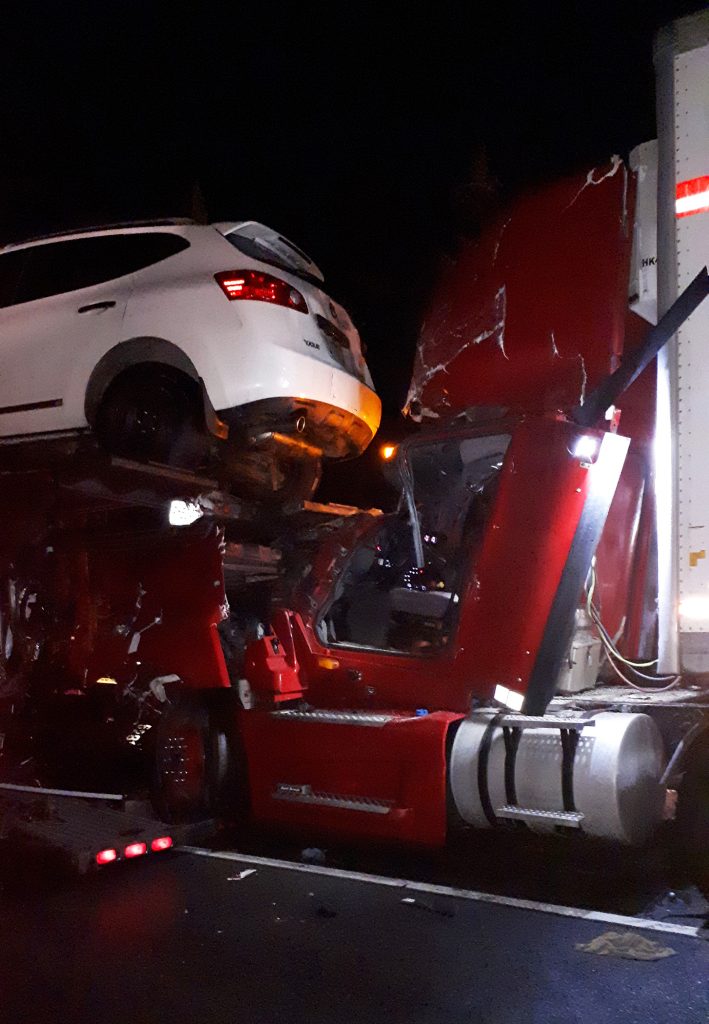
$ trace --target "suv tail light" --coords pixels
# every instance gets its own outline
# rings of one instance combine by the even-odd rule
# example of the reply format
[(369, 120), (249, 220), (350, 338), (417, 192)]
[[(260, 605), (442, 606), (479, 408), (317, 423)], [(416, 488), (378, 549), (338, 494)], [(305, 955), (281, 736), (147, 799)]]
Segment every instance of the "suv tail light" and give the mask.
[(270, 274), (249, 270), (238, 270), (219, 273), (215, 275), (215, 279), (229, 300), (253, 300), (267, 302), (287, 307), (305, 313), (309, 311), (302, 295), (288, 283)]

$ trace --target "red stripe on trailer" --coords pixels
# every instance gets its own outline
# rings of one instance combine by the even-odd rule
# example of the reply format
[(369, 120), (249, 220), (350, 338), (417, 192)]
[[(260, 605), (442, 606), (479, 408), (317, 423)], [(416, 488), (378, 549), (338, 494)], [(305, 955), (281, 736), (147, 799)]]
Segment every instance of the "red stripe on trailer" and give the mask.
[(676, 187), (676, 214), (678, 218), (692, 215), (697, 213), (709, 211), (709, 174), (678, 183)]

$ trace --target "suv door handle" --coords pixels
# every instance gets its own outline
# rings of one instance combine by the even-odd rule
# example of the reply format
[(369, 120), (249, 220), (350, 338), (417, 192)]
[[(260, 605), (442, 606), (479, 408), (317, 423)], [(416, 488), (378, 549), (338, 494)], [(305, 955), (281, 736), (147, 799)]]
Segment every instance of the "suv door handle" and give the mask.
[(82, 313), (106, 310), (110, 308), (115, 307), (116, 303), (115, 301), (101, 301), (93, 303), (78, 308), (77, 312), (81, 314)]

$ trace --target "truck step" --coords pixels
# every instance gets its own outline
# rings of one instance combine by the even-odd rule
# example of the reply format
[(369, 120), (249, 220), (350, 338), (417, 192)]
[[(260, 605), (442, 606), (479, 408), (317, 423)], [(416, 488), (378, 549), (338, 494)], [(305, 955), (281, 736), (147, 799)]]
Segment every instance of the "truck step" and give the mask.
[(495, 817), (512, 820), (519, 820), (532, 823), (536, 822), (578, 828), (582, 825), (584, 815), (580, 812), (555, 811), (525, 808), (514, 805), (504, 805), (495, 811)]
[(272, 794), (272, 799), (293, 803), (297, 803), (355, 811), (373, 814), (389, 814), (393, 808), (392, 802), (364, 796), (342, 795), (313, 791), (309, 785), (302, 784), (279, 783)]
[(557, 716), (533, 716), (513, 714), (504, 716), (499, 722), (500, 726), (524, 729), (533, 729), (554, 728), (574, 730), (580, 730), (595, 725), (595, 720), (591, 718), (585, 718)]
[(395, 720), (397, 716), (380, 713), (328, 710), (313, 710), (309, 711), (292, 709), (286, 709), (271, 712), (271, 717), (287, 721), (351, 725), (367, 727), (381, 727)]

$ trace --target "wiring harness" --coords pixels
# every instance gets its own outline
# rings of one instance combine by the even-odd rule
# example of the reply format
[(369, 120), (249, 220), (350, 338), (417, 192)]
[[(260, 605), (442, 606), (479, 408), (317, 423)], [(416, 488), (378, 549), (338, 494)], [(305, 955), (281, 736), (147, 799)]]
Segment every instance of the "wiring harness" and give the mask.
[[(651, 675), (640, 670), (648, 669), (657, 664), (657, 658), (650, 661), (632, 661), (623, 656), (602, 621), (599, 608), (593, 602), (596, 585), (595, 564), (590, 570), (590, 584), (587, 588), (586, 610), (598, 632), (608, 663), (619, 678), (630, 687), (643, 692), (664, 692), (678, 686), (681, 681), (681, 675)], [(622, 664), (636, 679), (629, 678), (621, 668)], [(644, 683), (656, 685), (643, 685)]]

